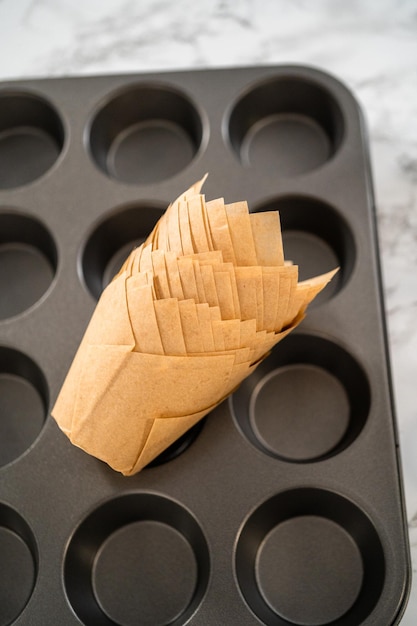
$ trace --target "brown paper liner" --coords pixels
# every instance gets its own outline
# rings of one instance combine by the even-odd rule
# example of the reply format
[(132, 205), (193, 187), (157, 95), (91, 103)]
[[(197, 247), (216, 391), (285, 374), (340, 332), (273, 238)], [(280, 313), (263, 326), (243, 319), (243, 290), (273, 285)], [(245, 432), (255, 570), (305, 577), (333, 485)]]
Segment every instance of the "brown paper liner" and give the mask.
[(300, 323), (311, 300), (325, 287), (336, 271), (298, 283), (298, 267), (285, 262), (278, 212), (249, 214), (246, 201), (225, 205), (222, 198), (207, 202), (200, 192), (204, 179), (197, 183), (170, 205), (144, 244), (131, 253), (119, 272), (102, 294), (63, 385), (52, 412), (59, 426), (74, 444), (126, 475), (134, 474), (146, 465), (235, 390), (277, 343)]

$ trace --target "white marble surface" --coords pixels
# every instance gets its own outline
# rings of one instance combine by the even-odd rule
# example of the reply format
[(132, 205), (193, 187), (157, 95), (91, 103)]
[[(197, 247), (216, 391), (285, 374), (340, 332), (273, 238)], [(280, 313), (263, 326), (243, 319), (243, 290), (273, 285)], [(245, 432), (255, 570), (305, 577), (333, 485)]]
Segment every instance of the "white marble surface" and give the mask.
[[(417, 569), (417, 245), (417, 5), (416, 0), (292, 0), (108, 0), (0, 0), (0, 80), (37, 77), (102, 74), (157, 70), (288, 63), (302, 63), (316, 66), (335, 74), (351, 88), (363, 106), (369, 126), (377, 205), (395, 393), (401, 442), (414, 574)], [(417, 586), (415, 582), (403, 622), (404, 626), (415, 626), (417, 622)]]

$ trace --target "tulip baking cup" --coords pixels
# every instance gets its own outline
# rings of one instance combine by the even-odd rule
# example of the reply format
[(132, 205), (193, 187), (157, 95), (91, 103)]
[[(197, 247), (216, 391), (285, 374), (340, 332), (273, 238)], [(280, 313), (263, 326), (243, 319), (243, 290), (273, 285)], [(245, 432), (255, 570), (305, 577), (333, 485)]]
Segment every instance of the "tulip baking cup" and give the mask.
[(337, 270), (298, 283), (298, 267), (284, 259), (279, 215), (277, 211), (250, 213), (246, 202), (225, 203), (223, 199), (208, 200), (200, 193), (204, 179), (194, 185), (170, 205), (144, 243), (133, 250), (116, 276), (103, 292), (63, 385), (52, 413), (59, 426), (74, 444), (125, 475), (137, 473), (234, 391), (268, 354), (272, 348), (301, 322), (308, 305), (332, 278)]

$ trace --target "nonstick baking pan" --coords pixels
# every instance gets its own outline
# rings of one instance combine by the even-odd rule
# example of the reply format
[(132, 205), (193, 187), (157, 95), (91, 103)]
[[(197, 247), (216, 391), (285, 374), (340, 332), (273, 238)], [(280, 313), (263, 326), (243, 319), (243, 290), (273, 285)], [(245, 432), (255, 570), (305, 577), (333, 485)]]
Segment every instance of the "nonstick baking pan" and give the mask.
[[(389, 368), (370, 163), (363, 116), (351, 92), (336, 78), (308, 66), (278, 66), (7, 82), (0, 85), (0, 626), (198, 625), (343, 626), (398, 624), (405, 609), (410, 582), (410, 566), (398, 445)], [(339, 273), (310, 308), (304, 322), (280, 344), (233, 395), (136, 476), (126, 478), (69, 443), (49, 414), (98, 298), (133, 247), (145, 239), (169, 203), (208, 171), (204, 192), (207, 199), (247, 200), (251, 211), (276, 210), (280, 212), (286, 258), (300, 265), (301, 280), (340, 266)]]

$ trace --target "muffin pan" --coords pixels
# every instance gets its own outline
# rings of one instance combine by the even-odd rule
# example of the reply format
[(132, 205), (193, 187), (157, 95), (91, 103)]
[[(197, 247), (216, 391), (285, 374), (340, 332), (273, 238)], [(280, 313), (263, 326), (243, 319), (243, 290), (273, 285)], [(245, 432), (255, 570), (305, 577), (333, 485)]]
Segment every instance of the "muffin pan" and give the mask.
[[(0, 626), (46, 624), (97, 626), (235, 625), (319, 626), (398, 625), (406, 606), (411, 575), (399, 455), (387, 347), (370, 165), (363, 116), (351, 92), (334, 77), (304, 65), (9, 82), (0, 85)], [(97, 300), (131, 249), (145, 238), (170, 202), (209, 171), (203, 191), (208, 199), (224, 196), (226, 203), (246, 199), (251, 211), (280, 210), (286, 257), (299, 264), (302, 279), (340, 266), (340, 272), (311, 307), (299, 328), (282, 341), (233, 395), (141, 472), (127, 479), (70, 444), (49, 414)]]

